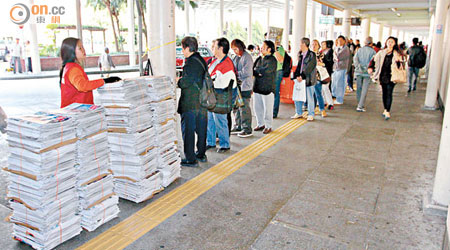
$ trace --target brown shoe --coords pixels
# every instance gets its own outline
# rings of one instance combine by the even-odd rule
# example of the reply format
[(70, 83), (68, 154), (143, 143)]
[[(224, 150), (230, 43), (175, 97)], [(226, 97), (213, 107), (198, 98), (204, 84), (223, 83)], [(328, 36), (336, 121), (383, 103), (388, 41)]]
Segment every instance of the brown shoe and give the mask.
[(264, 128), (263, 134), (268, 134), (272, 132), (272, 129), (270, 128), (266, 128), (265, 130)]
[(255, 128), (254, 127), (254, 131), (263, 131), (265, 128), (264, 124), (263, 126), (259, 126)]

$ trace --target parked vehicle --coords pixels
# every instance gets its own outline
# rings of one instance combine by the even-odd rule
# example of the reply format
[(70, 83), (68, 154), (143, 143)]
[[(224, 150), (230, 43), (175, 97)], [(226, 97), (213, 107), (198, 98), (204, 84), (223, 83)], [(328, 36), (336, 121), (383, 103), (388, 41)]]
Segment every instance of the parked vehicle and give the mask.
[[(176, 66), (177, 70), (181, 70), (184, 65), (185, 60), (182, 52), (182, 48), (181, 47), (177, 47), (176, 50)], [(205, 61), (207, 61), (213, 57), (213, 53), (212, 52), (209, 48), (202, 46), (201, 45), (198, 49), (198, 51)]]

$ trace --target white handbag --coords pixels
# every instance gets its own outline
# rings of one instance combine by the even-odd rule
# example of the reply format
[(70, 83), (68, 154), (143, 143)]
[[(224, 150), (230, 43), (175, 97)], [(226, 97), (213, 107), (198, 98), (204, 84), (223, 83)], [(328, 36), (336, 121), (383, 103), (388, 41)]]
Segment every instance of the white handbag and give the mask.
[(294, 81), (294, 85), (292, 99), (294, 101), (299, 101), (306, 102), (306, 81), (304, 80), (303, 79), (300, 83), (299, 81), (295, 79)]
[(319, 75), (320, 80), (323, 81), (330, 77), (326, 68), (322, 66), (318, 66), (315, 68), (317, 68)]

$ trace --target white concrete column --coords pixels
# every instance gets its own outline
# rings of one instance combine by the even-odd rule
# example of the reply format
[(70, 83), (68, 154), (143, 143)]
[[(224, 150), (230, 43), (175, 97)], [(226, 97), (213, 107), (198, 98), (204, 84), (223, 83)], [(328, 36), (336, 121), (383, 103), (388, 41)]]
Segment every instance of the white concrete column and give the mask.
[[(449, 84), (448, 83), (450, 79), (448, 76), (449, 76), (450, 70), (449, 71), (450, 65), (450, 61), (448, 58), (450, 58), (450, 45), (448, 42), (444, 42), (443, 55), (444, 61), (443, 59), (443, 64), (441, 77), (440, 88), (439, 92), (442, 99), (442, 102), (445, 103), (448, 98), (446, 94), (447, 89)], [(447, 11), (446, 26), (444, 38), (444, 41), (449, 41), (450, 37), (450, 7)], [(445, 108), (450, 108), (450, 107), (445, 106), (447, 107)], [(445, 58), (447, 58), (448, 59), (446, 61)]]
[(347, 39), (350, 38), (351, 19), (351, 15), (352, 9), (344, 9), (343, 26), (343, 34)]
[(77, 34), (78, 38), (82, 41), (82, 30), (81, 13), (81, 5), (80, 0), (76, 0), (75, 4), (76, 9), (77, 27)]
[(248, 44), (252, 44), (252, 5), (253, 4), (249, 3), (248, 24)]
[(391, 36), (392, 36), (392, 26), (389, 26), (388, 29), (388, 37)]
[(158, 48), (148, 53), (152, 64), (154, 75), (163, 75), (170, 76), (174, 82), (175, 78), (176, 70), (175, 54), (176, 50), (175, 35), (175, 19), (174, 15), (175, 11), (175, 4), (174, 0), (150, 0), (150, 6), (147, 6), (149, 19), (149, 31), (150, 49)]
[(398, 40), (399, 39), (400, 31), (398, 28), (396, 30), (395, 36)]
[[(449, 155), (450, 149), (450, 98), (446, 98), (445, 109), (439, 151), (433, 191), (432, 199), (434, 203), (442, 206), (447, 207), (450, 203), (450, 153)], [(446, 96), (450, 95), (450, 88), (447, 88)], [(430, 68), (430, 73), (432, 70)], [(449, 84), (449, 82), (446, 83)]]
[(370, 17), (368, 18), (364, 18), (362, 21), (362, 34), (360, 38), (361, 44), (363, 44), (364, 40), (368, 37), (370, 36), (370, 24), (371, 22)]
[(189, 19), (189, 12), (190, 0), (184, 0), (184, 4), (185, 18), (185, 35), (188, 36), (189, 36), (190, 32)]
[(135, 38), (134, 40), (135, 34), (135, 28), (134, 11), (135, 7), (134, 0), (127, 0), (128, 16), (129, 20), (128, 25), (128, 42), (127, 40), (129, 55), (129, 65), (131, 66), (135, 66), (136, 64), (135, 44)]
[(436, 7), (436, 11), (435, 15), (434, 26), (432, 30), (429, 31), (433, 33), (432, 44), (432, 49), (430, 59), (430, 65), (429, 69), (427, 87), (425, 101), (425, 108), (435, 108), (437, 98), (437, 94), (439, 87), (442, 70), (442, 66), (443, 56), (442, 54), (443, 42), (448, 7), (450, 0), (437, 0)]
[[(31, 57), (32, 61), (32, 72), (35, 73), (41, 73), (41, 67), (39, 51), (37, 37), (37, 27), (35, 22), (33, 21), (29, 21), (28, 23), (31, 34), (31, 39), (30, 44), (32, 49), (32, 53)], [(34, 5), (34, 0), (29, 0), (30, 6)]]
[(220, 0), (220, 22), (219, 20), (220, 24), (220, 29), (219, 33), (220, 31), (219, 37), (222, 37), (224, 34), (224, 0)]
[(311, 41), (316, 38), (316, 7), (317, 5), (315, 1), (312, 1), (311, 23), (310, 32), (310, 37)]
[(266, 22), (267, 20), (266, 25), (267, 23), (266, 31), (269, 36), (270, 28), (270, 9), (268, 6), (267, 11), (267, 17)]
[(333, 40), (333, 43), (335, 38), (334, 33), (334, 29), (335, 25), (333, 23), (331, 26), (330, 24), (329, 31), (329, 36), (328, 38), (329, 40)]
[(306, 24), (307, 4), (307, 0), (294, 0), (293, 24), (293, 41), (291, 51), (294, 66), (295, 65), (296, 65), (298, 60), (298, 56), (297, 56), (300, 49), (300, 41), (306, 34)]
[(378, 42), (379, 40), (382, 44), (384, 43), (383, 39), (383, 35), (384, 25), (380, 23), (379, 25), (378, 38)]
[(289, 18), (290, 0), (285, 0), (284, 11), (284, 27), (283, 36), (283, 40), (282, 44), (286, 51), (288, 50), (289, 46)]

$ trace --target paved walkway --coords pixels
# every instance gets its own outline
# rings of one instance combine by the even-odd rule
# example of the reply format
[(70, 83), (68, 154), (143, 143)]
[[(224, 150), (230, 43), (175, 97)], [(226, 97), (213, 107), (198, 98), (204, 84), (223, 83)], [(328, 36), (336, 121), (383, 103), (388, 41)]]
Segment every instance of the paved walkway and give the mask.
[[(425, 216), (422, 211), (423, 194), (431, 191), (432, 187), (440, 136), (442, 117), (440, 111), (422, 111), (425, 89), (421, 84), (418, 91), (407, 96), (405, 86), (399, 86), (395, 91), (391, 121), (383, 121), (382, 116), (381, 93), (376, 85), (371, 85), (366, 113), (355, 113), (356, 102), (354, 93), (347, 96), (344, 104), (329, 113), (329, 117), (305, 124), (170, 217), (158, 226), (128, 246), (128, 249), (440, 249), (445, 228), (445, 219), (437, 217)], [(244, 139), (232, 137), (232, 153), (223, 155), (208, 152), (209, 162), (196, 169), (184, 168), (182, 174), (183, 178), (154, 198), (159, 199), (174, 189), (262, 137), (260, 133), (255, 132), (255, 137)], [(92, 233), (83, 232), (80, 236), (62, 245), (59, 249), (72, 249), (80, 246), (155, 200), (138, 205), (121, 200), (120, 207), (121, 211), (120, 218), (114, 220)], [(0, 222), (0, 245), (4, 249), (27, 249), (22, 245), (10, 240), (11, 225)], [(275, 120), (275, 129), (289, 121), (294, 109), (291, 105), (282, 104), (280, 118)], [(8, 209), (0, 206), (0, 216), (6, 216)]]

